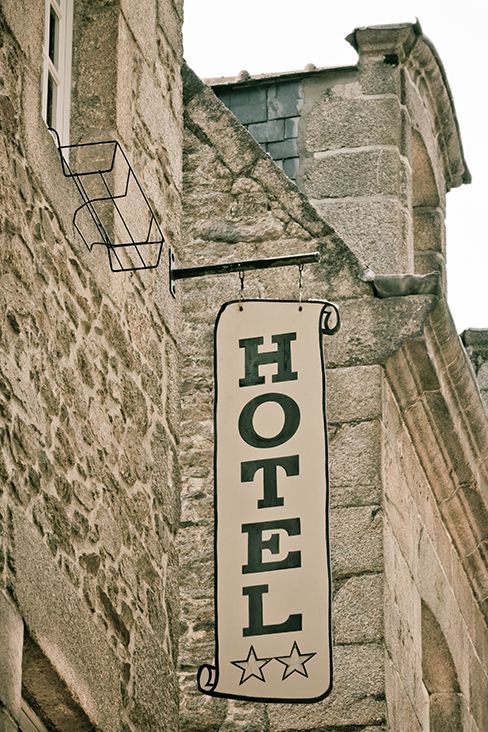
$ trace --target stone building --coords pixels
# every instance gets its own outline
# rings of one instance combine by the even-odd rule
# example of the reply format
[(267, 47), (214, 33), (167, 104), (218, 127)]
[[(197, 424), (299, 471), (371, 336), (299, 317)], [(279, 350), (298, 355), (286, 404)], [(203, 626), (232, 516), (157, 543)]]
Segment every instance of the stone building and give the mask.
[[(417, 24), (356, 30), (350, 38), (360, 57), (355, 67), (213, 82), (215, 93), (183, 64), (181, 36), (183, 0), (37, 0), (24, 4), (3, 0), (0, 9), (0, 239), (0, 437), (0, 732), (89, 729), (129, 732), (179, 729), (187, 731), (427, 731), (488, 729), (487, 423), (487, 351), (485, 331), (467, 331), (458, 338), (445, 299), (445, 194), (469, 179), (451, 95), (439, 57)], [(322, 262), (305, 268), (303, 298), (328, 298), (339, 305), (343, 328), (326, 343), (331, 493), (330, 527), (333, 582), (334, 688), (328, 699), (313, 705), (256, 704), (202, 696), (196, 688), (196, 669), (214, 656), (213, 557), (213, 323), (222, 303), (238, 296), (238, 275), (180, 281), (172, 298), (167, 265), (170, 246), (180, 266), (320, 251)], [(288, 268), (245, 275), (245, 297), (297, 298), (298, 272)], [(65, 149), (63, 162), (48, 127), (55, 128)], [(137, 233), (145, 227), (151, 261)], [(157, 253), (159, 229), (165, 238), (160, 260)], [(121, 147), (98, 145), (116, 139)]]
[[(198, 285), (198, 302), (194, 283), (183, 283), (185, 315), (182, 452), (183, 483), (180, 546), (181, 625), (180, 648), (182, 730), (353, 731), (393, 730), (403, 732), (488, 729), (487, 626), (487, 466), (486, 335), (483, 331), (466, 331), (463, 338), (480, 383), (455, 328), (445, 300), (445, 195), (451, 188), (469, 182), (453, 101), (440, 59), (417, 23), (387, 27), (358, 29), (348, 38), (360, 54), (357, 66), (251, 77), (243, 71), (237, 78), (207, 80), (215, 95), (188, 70), (184, 70), (185, 132), (183, 218), (183, 255), (185, 264), (320, 250), (322, 264), (305, 267), (304, 298), (326, 298), (340, 305), (342, 328), (325, 343), (331, 484), (330, 531), (333, 590), (334, 689), (328, 699), (312, 705), (260, 704), (204, 697), (195, 688), (195, 674), (200, 663), (211, 662), (214, 653), (213, 564), (213, 511), (212, 354), (213, 322), (221, 302), (238, 297), (237, 275), (210, 278)], [(245, 297), (297, 298), (298, 274), (291, 269), (248, 274), (245, 279)]]
[[(177, 250), (180, 242), (182, 104), (181, 47), (182, 2), (147, 0), (142, 4), (128, 1), (35, 0), (28, 3), (2, 0), (0, 11), (1, 294), (0, 613), (0, 730), (122, 730), (177, 729), (178, 700), (176, 672), (179, 601), (175, 539), (179, 518), (179, 398), (178, 394), (179, 306), (169, 293), (166, 267), (112, 274), (104, 245), (89, 251), (74, 228), (73, 215), (82, 202), (73, 179), (64, 175), (57, 147), (47, 125), (56, 129), (65, 145), (118, 139), (124, 149), (170, 245)], [(69, 149), (71, 169), (82, 170), (81, 150), (88, 151), (95, 171), (100, 148)], [(99, 208), (107, 230), (116, 228), (114, 209)]]

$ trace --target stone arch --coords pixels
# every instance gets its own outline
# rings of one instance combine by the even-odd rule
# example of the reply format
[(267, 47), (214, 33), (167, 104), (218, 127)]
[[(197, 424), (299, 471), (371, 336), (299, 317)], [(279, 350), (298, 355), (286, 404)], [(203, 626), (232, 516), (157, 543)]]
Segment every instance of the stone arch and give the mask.
[(440, 200), (433, 168), (431, 160), (425, 144), (421, 134), (418, 130), (412, 129), (412, 173), (413, 195), (413, 207), (436, 207), (440, 205)]
[(465, 728), (463, 720), (466, 710), (465, 701), (461, 691), (455, 666), (444, 635), (432, 611), (423, 600), (421, 606), (422, 667), (423, 682), (429, 696), (429, 732), (463, 732)]
[(432, 161), (422, 136), (418, 130), (412, 129), (412, 182), (415, 273), (424, 274), (435, 271), (440, 271), (443, 275), (443, 280), (445, 284), (445, 234), (444, 213)]

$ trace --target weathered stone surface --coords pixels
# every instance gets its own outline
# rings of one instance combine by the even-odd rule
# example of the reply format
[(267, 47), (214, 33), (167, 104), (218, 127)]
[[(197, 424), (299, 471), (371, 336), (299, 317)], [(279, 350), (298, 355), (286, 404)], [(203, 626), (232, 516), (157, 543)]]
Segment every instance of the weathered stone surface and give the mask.
[(379, 422), (360, 422), (351, 424), (343, 424), (335, 430), (329, 444), (331, 508), (336, 508), (348, 506), (355, 506), (379, 504), (381, 500), (381, 430)]
[(145, 730), (151, 730), (155, 728), (166, 729), (177, 729), (177, 705), (167, 703), (161, 696), (155, 698), (154, 689), (168, 689), (168, 697), (173, 700), (178, 698), (178, 689), (176, 683), (174, 667), (170, 662), (160, 642), (140, 624), (136, 629), (135, 635), (134, 666), (134, 696), (130, 711), (131, 720)]
[(346, 581), (334, 595), (332, 616), (333, 620), (333, 636), (335, 644), (369, 643), (380, 642), (383, 638), (383, 575), (365, 575), (360, 577), (352, 577)]
[[(64, 176), (56, 147), (40, 115), (39, 70), (42, 66), (43, 10), (38, 5), (15, 11), (9, 2), (3, 8), (1, 74), (4, 85), (0, 101), (1, 221), (0, 365), (2, 373), (0, 416), (0, 535), (0, 588), (10, 587), (23, 617), (51, 671), (33, 694), (52, 727), (69, 730), (70, 705), (76, 698), (90, 718), (86, 727), (125, 728), (119, 714), (133, 692), (130, 669), (134, 663), (134, 617), (147, 624), (149, 635), (164, 636), (163, 654), (174, 659), (177, 644), (175, 621), (164, 622), (169, 607), (177, 614), (173, 542), (179, 486), (174, 454), (178, 426), (177, 389), (168, 394), (177, 378), (179, 307), (168, 292), (166, 271), (111, 275), (104, 250), (96, 246), (90, 254), (73, 229), (73, 213), (80, 204), (73, 180)], [(182, 94), (178, 55), (181, 51), (181, 16), (173, 3), (164, 4), (165, 33), (156, 21), (157, 3), (151, 0), (140, 19), (132, 2), (101, 7), (95, 2), (75, 7), (72, 80), (71, 140), (120, 139), (154, 207), (157, 218), (171, 221), (164, 234), (177, 251), (180, 237)], [(160, 443), (170, 447), (166, 485), (171, 518), (156, 500), (158, 486), (151, 483), (151, 467)], [(169, 709), (168, 729), (175, 729), (176, 696), (163, 688), (157, 692)], [(49, 694), (49, 684), (65, 683), (64, 695)], [(162, 362), (165, 338), (173, 343), (174, 353)], [(75, 729), (86, 729), (80, 717), (73, 717)], [(22, 23), (26, 26), (19, 43), (15, 40)], [(152, 510), (154, 505), (160, 523), (157, 531)]]
[(327, 199), (366, 196), (388, 196), (398, 195), (400, 182), (400, 160), (398, 151), (387, 148), (378, 147), (354, 152), (344, 152), (316, 153), (314, 160), (308, 167), (303, 180), (304, 189), (308, 197), (312, 199)]
[(368, 264), (377, 274), (413, 272), (413, 252), (410, 245), (411, 227), (407, 213), (396, 199), (368, 199), (337, 201), (325, 199), (312, 199), (312, 202), (321, 216), (334, 227), (337, 233), (364, 263)]
[(392, 97), (385, 97), (376, 99), (335, 99), (316, 104), (307, 120), (306, 146), (309, 151), (314, 152), (322, 150), (336, 150), (342, 148), (350, 148), (374, 145), (398, 145), (400, 136), (400, 106), (398, 100)]
[(366, 572), (378, 573), (382, 571), (383, 563), (383, 543), (382, 539), (383, 527), (383, 521), (380, 506), (370, 506), (332, 509), (330, 515), (331, 564), (333, 577), (345, 577)]
[(444, 221), (442, 211), (436, 208), (421, 207), (417, 206), (413, 211), (414, 239), (414, 245), (416, 250), (427, 251), (433, 251), (445, 254), (445, 234)]
[(0, 732), (18, 732), (18, 727), (15, 721), (11, 718), (6, 709), (0, 709)]
[(270, 732), (290, 732), (294, 730), (303, 730), (309, 732), (317, 732), (324, 729), (345, 726), (368, 726), (382, 724), (385, 720), (384, 651), (382, 646), (374, 644), (362, 645), (354, 645), (338, 646), (334, 647), (334, 687), (330, 697), (323, 701), (312, 705), (269, 705)]
[(325, 354), (328, 364), (333, 367), (363, 364), (381, 363), (399, 348), (404, 340), (417, 338), (422, 336), (425, 322), (430, 312), (437, 306), (438, 298), (434, 296), (421, 295), (381, 300), (352, 300), (341, 303), (341, 330), (327, 341)]
[(421, 251), (423, 252), (415, 252), (414, 257), (414, 269), (416, 274), (425, 275), (435, 272), (441, 273), (442, 290), (445, 291), (446, 287), (446, 263), (445, 258), (442, 254), (435, 252)]
[(419, 720), (406, 693), (399, 673), (393, 666), (388, 656), (386, 660), (385, 680), (385, 684), (389, 724), (392, 732), (402, 732), (406, 729), (413, 732), (423, 732), (423, 719)]
[(382, 415), (382, 370), (380, 366), (353, 367), (328, 370), (326, 375), (327, 383), (327, 416), (329, 424), (343, 422), (356, 422), (380, 419)]

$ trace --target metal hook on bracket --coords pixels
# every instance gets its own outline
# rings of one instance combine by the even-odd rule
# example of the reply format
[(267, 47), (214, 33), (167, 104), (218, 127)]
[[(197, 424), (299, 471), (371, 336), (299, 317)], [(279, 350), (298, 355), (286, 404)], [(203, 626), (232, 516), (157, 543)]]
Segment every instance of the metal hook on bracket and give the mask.
[(299, 282), (298, 286), (299, 292), (299, 311), (302, 311), (302, 307), (303, 287), (303, 263), (298, 264), (299, 276)]
[(239, 274), (240, 283), (239, 296), (239, 310), (242, 311), (243, 309), (242, 303), (244, 287), (244, 277), (245, 275), (243, 270), (240, 270), (238, 274)]

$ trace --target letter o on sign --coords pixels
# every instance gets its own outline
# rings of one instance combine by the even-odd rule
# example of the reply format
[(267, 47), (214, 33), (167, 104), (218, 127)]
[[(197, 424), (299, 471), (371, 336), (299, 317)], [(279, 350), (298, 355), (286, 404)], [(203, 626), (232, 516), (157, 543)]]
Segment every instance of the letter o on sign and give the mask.
[[(298, 405), (293, 399), (286, 395), (278, 393), (268, 393), (256, 397), (248, 402), (241, 411), (238, 424), (240, 434), (243, 440), (248, 444), (254, 447), (261, 448), (270, 448), (281, 445), (289, 440), (297, 431), (300, 421), (300, 411)], [(253, 425), (254, 414), (259, 406), (267, 402), (274, 402), (280, 405), (283, 410), (285, 419), (283, 426), (279, 433), (272, 437), (263, 437), (256, 432)]]

